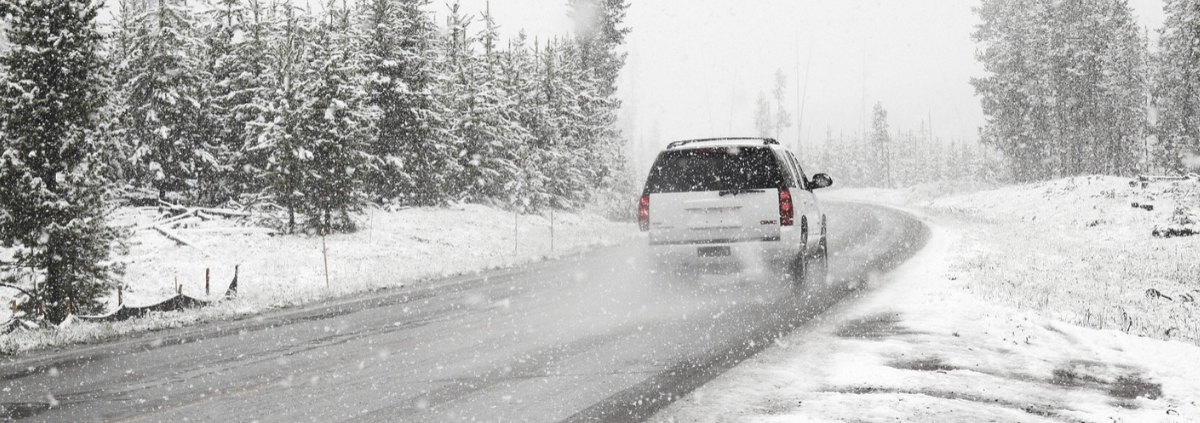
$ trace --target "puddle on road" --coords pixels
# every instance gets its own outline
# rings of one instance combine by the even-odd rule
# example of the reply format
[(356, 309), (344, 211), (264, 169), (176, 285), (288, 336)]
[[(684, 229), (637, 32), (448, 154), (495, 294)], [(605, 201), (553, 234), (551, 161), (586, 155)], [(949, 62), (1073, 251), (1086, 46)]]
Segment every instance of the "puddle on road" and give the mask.
[(920, 371), (949, 371), (956, 370), (959, 368), (944, 363), (940, 357), (931, 357), (927, 358), (906, 360), (895, 360), (889, 363), (888, 366), (898, 369)]
[(838, 337), (849, 338), (871, 339), (876, 340), (898, 335), (919, 334), (900, 325), (900, 313), (881, 313), (848, 321), (835, 332)]
[(1104, 392), (1118, 401), (1120, 406), (1129, 408), (1129, 402), (1120, 402), (1122, 400), (1131, 400), (1141, 397), (1153, 400), (1162, 396), (1162, 385), (1145, 379), (1136, 369), (1129, 366), (1114, 366), (1100, 362), (1085, 360), (1074, 360), (1061, 365), (1053, 370), (1050, 383), (1059, 386), (1087, 389), (1094, 389)]

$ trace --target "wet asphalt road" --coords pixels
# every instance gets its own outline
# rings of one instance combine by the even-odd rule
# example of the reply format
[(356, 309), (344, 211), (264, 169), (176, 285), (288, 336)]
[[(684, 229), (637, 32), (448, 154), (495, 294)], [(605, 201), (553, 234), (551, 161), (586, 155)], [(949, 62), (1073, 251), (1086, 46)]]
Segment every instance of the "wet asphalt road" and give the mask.
[(645, 247), (636, 242), (553, 262), (447, 280), (417, 288), (390, 290), (270, 313), (255, 318), (142, 335), (117, 342), (32, 353), (0, 361), (0, 420), (63, 422), (114, 421), (406, 422), (483, 421), (637, 421), (772, 344), (774, 339), (807, 322), (853, 293), (867, 275), (890, 270), (917, 251), (927, 239), (927, 228), (910, 215), (880, 207), (845, 203), (828, 203), (831, 282), (810, 284), (797, 291), (784, 276), (747, 270), (661, 279), (646, 272)]

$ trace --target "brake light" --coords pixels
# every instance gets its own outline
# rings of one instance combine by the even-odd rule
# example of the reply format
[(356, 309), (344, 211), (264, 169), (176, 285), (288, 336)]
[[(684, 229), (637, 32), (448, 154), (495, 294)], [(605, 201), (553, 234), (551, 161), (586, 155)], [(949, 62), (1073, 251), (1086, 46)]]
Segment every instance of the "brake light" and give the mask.
[(639, 227), (641, 231), (648, 231), (650, 227), (649, 222), (649, 201), (650, 199), (649, 194), (644, 194), (639, 201), (638, 216)]
[(779, 191), (779, 204), (780, 222), (782, 226), (792, 226), (794, 223), (794, 210), (792, 198), (787, 188), (781, 188)]

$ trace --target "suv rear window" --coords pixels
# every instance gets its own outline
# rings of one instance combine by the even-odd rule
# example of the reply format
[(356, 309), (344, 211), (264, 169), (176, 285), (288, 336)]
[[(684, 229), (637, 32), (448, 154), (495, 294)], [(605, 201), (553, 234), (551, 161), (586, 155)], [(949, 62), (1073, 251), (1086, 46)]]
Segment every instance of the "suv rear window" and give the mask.
[(768, 147), (718, 147), (664, 151), (659, 155), (650, 172), (646, 185), (646, 193), (660, 193), (702, 191), (715, 191), (778, 188), (785, 186), (784, 177), (774, 154)]

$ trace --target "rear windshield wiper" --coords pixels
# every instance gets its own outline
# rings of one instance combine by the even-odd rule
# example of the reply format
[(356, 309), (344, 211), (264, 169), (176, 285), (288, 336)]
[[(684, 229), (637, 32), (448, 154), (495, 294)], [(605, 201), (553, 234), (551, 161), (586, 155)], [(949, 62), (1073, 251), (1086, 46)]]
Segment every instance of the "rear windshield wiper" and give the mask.
[(735, 189), (733, 190), (723, 190), (719, 191), (719, 196), (734, 195), (734, 196), (745, 193), (761, 193), (766, 191), (762, 189)]

